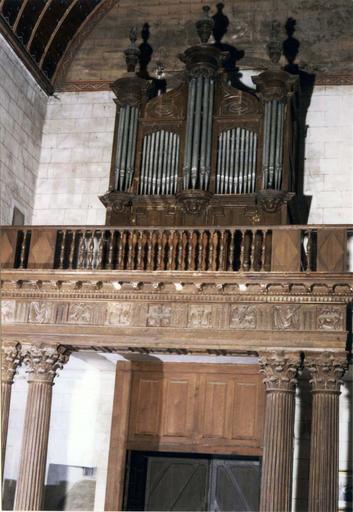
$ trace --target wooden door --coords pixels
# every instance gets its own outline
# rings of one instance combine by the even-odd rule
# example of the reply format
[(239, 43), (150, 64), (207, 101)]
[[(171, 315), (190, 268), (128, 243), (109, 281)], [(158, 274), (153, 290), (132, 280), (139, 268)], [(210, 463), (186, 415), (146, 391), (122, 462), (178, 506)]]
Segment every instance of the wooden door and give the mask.
[(230, 460), (225, 459), (223, 460), (213, 460), (211, 465), (210, 478), (209, 501), (209, 510), (213, 512), (245, 512), (249, 511), (254, 512), (259, 510), (260, 488), (260, 463), (256, 461)]
[(145, 511), (207, 511), (207, 495), (209, 475), (209, 461), (204, 459), (182, 458), (150, 457), (148, 461), (145, 503)]

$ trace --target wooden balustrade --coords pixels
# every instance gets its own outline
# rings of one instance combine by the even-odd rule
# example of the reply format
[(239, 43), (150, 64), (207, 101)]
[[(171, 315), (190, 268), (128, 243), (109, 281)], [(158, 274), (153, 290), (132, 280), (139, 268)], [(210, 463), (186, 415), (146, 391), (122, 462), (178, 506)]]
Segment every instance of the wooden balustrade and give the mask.
[(4, 268), (26, 269), (31, 268), (70, 270), (167, 271), (202, 271), (245, 272), (292, 271), (303, 272), (328, 271), (343, 272), (347, 270), (347, 237), (353, 234), (352, 228), (342, 226), (309, 226), (255, 227), (234, 228), (155, 228), (59, 227), (39, 227), (3, 228), (1, 232), (1, 262)]

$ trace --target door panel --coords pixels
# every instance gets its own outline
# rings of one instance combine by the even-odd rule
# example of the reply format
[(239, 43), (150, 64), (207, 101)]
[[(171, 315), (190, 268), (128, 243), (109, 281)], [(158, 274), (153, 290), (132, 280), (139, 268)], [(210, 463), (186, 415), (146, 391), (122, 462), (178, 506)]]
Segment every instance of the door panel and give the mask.
[(256, 461), (213, 460), (212, 463), (210, 489), (210, 506), (209, 510), (216, 512), (236, 512), (257, 511), (259, 507), (260, 479), (260, 464)]
[(172, 458), (150, 457), (148, 462), (145, 505), (145, 510), (150, 511), (207, 511), (207, 494), (209, 470), (209, 464), (207, 460), (182, 458)]

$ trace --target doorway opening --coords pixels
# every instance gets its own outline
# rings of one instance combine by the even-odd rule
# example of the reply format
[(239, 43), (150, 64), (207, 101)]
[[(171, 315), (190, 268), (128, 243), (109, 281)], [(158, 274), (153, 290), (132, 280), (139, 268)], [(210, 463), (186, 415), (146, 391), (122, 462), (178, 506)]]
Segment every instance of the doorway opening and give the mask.
[(131, 451), (128, 455), (124, 504), (124, 510), (131, 511), (143, 510), (148, 511), (181, 511), (243, 512), (248, 511), (254, 512), (259, 510), (261, 470), (259, 458), (250, 458), (203, 454), (147, 452)]

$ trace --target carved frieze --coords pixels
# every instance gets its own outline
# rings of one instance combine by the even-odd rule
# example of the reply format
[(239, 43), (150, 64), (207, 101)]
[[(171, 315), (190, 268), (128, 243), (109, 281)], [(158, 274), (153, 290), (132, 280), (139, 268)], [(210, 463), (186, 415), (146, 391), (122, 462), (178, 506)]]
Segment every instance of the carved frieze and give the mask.
[(340, 308), (336, 307), (328, 306), (324, 307), (318, 308), (317, 319), (317, 328), (321, 330), (343, 330), (343, 314)]
[(238, 330), (285, 331), (291, 332), (300, 331), (312, 331), (345, 332), (345, 305), (324, 305), (291, 303), (247, 302), (246, 296), (242, 301), (222, 295), (209, 297), (203, 294), (203, 287), (191, 301), (188, 295), (183, 298), (183, 288), (175, 293), (156, 293), (156, 287), (153, 293), (143, 294), (136, 290), (136, 300), (133, 292), (124, 294), (124, 300), (84, 300), (79, 301), (39, 300), (5, 300), (2, 305), (2, 325), (27, 323), (32, 324), (81, 325), (120, 327), (175, 327), (197, 329), (209, 328)]
[(148, 309), (147, 320), (147, 327), (169, 327), (171, 324), (172, 308), (170, 305), (156, 304), (152, 304), (154, 305), (149, 305)]
[(240, 306), (232, 306), (230, 310), (230, 327), (238, 329), (255, 329), (257, 324), (256, 307), (252, 306), (247, 306), (244, 305)]
[(188, 327), (200, 328), (212, 327), (212, 305), (205, 305), (191, 305), (189, 311)]
[(300, 326), (300, 320), (299, 313), (302, 306), (296, 305), (282, 305), (278, 306), (274, 306), (273, 311), (273, 325), (274, 329), (283, 330), (299, 330)]

